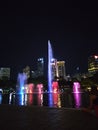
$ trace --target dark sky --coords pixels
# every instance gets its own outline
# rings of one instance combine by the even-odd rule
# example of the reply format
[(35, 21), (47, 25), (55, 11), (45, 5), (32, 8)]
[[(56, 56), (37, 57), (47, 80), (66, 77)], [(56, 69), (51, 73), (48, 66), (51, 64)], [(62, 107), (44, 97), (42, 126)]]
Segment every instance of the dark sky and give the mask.
[(97, 3), (93, 3), (89, 1), (87, 1), (80, 3), (73, 1), (66, 2), (64, 3), (60, 3), (56, 1), (50, 3), (48, 0), (46, 3), (41, 1), (41, 2), (36, 1), (38, 2), (35, 3), (27, 1), (23, 0), (25, 1), (17, 1), (16, 3), (12, 1), (8, 1), (1, 4), (0, 11), (0, 67), (11, 67), (12, 69), (13, 70), (17, 72), (27, 65), (28, 65), (32, 68), (30, 69), (35, 69), (36, 67), (37, 58), (42, 57), (47, 58), (47, 43), (48, 39), (50, 40), (53, 48), (54, 53), (54, 57), (58, 59), (59, 60), (65, 60), (66, 64), (66, 68), (67, 74), (70, 73), (74, 73), (76, 69), (77, 66), (79, 66), (81, 72), (86, 72), (87, 70), (87, 57), (93, 54), (98, 54), (98, 22)]

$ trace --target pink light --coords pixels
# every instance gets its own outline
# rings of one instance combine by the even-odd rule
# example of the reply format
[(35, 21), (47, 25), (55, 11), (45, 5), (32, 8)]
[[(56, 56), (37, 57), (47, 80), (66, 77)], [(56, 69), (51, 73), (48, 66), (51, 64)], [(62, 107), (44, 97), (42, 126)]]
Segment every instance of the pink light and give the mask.
[(53, 93), (53, 101), (55, 106), (59, 105), (58, 104), (58, 93)]
[(58, 90), (58, 82), (54, 81), (52, 84), (53, 91), (55, 94)]
[(34, 85), (35, 84), (29, 84), (29, 93), (33, 93)]
[(37, 97), (38, 99), (38, 105), (41, 105), (42, 107), (43, 103), (43, 94), (39, 93)]
[(43, 84), (37, 84), (37, 89), (38, 93), (42, 93), (43, 91)]
[(33, 104), (33, 94), (29, 94), (28, 97), (28, 101), (29, 105)]
[(34, 84), (28, 84), (26, 87), (26, 93), (33, 93), (34, 91)]
[(96, 60), (98, 57), (98, 56), (94, 55), (96, 56), (94, 56)]

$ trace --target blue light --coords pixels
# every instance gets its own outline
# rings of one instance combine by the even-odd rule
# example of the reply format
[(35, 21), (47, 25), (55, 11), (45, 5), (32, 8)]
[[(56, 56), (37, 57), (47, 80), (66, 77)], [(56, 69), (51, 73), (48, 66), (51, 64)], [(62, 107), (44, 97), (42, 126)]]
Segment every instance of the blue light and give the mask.
[(2, 104), (2, 94), (0, 92), (0, 104)]

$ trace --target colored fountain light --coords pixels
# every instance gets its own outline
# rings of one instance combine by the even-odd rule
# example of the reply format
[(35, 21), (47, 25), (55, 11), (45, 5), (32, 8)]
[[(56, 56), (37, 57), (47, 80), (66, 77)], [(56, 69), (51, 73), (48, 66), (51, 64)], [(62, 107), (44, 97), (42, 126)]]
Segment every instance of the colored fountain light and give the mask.
[(19, 73), (18, 75), (16, 89), (16, 93), (23, 94), (25, 93), (25, 87), (27, 83), (27, 77), (25, 73)]
[(80, 83), (78, 82), (74, 82), (73, 85), (73, 92), (76, 93), (80, 93)]
[(81, 93), (74, 93), (75, 106), (76, 108), (80, 108), (81, 104)]
[(33, 93), (34, 91), (34, 84), (33, 83), (27, 84), (27, 75), (24, 73), (19, 73), (18, 75), (16, 89), (16, 93), (20, 94), (24, 94), (27, 93), (25, 94), (29, 93)]
[(43, 93), (43, 84), (37, 84), (37, 92), (39, 93)]
[(34, 91), (34, 84), (32, 83), (28, 84), (25, 86), (25, 93), (33, 93)]
[(75, 107), (78, 108), (81, 106), (81, 97), (80, 84), (79, 82), (74, 82), (73, 85), (73, 91), (75, 103)]
[(54, 93), (58, 92), (58, 82), (56, 81), (55, 80), (52, 84), (52, 88)]
[(0, 104), (2, 104), (2, 94), (0, 92)]
[(52, 75), (52, 68), (51, 64), (53, 57), (52, 47), (50, 41), (48, 39), (48, 90), (51, 94), (52, 90), (52, 78), (53, 80)]

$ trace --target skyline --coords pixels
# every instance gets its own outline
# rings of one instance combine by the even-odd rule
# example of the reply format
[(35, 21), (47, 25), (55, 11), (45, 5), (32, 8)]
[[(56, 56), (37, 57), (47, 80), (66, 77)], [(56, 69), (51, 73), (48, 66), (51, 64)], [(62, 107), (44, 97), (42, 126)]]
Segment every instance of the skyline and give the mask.
[(86, 72), (87, 70), (87, 64), (89, 55), (98, 54), (98, 42), (97, 44), (98, 39), (97, 34), (98, 36), (98, 23), (97, 10), (96, 6), (92, 3), (89, 3), (90, 5), (87, 6), (88, 3), (82, 4), (81, 3), (78, 7), (77, 5), (79, 4), (66, 3), (66, 6), (62, 4), (57, 3), (53, 3), (46, 6), (46, 3), (39, 3), (39, 6), (37, 3), (33, 3), (33, 5), (28, 2), (24, 1), (23, 1), (19, 3), (19, 4), (14, 2), (10, 3), (9, 1), (6, 5), (2, 6), (1, 11), (0, 18), (1, 16), (0, 27), (0, 60), (1, 58), (0, 67), (12, 66), (11, 67), (15, 70), (19, 70), (27, 65), (29, 65), (32, 69), (37, 67), (36, 66), (37, 58), (42, 57), (47, 58), (47, 49), (48, 39), (51, 42), (54, 54), (54, 58), (58, 60), (64, 60), (65, 62), (66, 69), (67, 73), (74, 73), (75, 69), (80, 66), (80, 72)]

